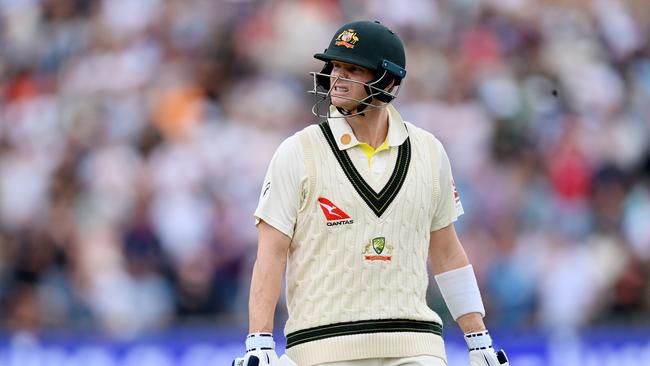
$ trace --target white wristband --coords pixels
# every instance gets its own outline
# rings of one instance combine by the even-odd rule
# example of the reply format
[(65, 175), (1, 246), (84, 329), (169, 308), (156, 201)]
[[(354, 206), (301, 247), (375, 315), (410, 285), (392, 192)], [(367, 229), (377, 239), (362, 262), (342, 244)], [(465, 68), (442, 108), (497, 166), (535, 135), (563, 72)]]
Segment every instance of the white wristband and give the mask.
[(469, 333), (464, 335), (469, 351), (487, 349), (492, 347), (492, 339), (487, 331), (481, 331), (483, 332)]
[(252, 333), (247, 336), (246, 343), (246, 348), (247, 352), (254, 350), (274, 350), (275, 346), (275, 343), (273, 339), (273, 335), (270, 333)]
[(475, 312), (479, 313), (485, 317), (485, 311), (472, 265), (467, 266), (441, 273), (435, 276), (436, 281), (447, 306), (454, 320), (456, 320), (463, 315)]

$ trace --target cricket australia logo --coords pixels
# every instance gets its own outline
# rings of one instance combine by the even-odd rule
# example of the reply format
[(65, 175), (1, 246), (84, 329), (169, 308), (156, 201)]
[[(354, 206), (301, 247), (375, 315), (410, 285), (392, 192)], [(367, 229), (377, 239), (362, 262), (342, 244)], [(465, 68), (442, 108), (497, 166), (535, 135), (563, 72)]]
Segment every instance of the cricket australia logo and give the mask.
[(354, 48), (355, 44), (359, 41), (359, 38), (356, 33), (354, 29), (348, 29), (343, 31), (343, 32), (339, 34), (335, 42), (336, 47), (337, 46), (344, 46), (347, 48)]
[(391, 245), (386, 243), (385, 237), (377, 237), (372, 239), (367, 243), (364, 246), (363, 252), (365, 261), (392, 261), (392, 253), (395, 248)]
[(350, 218), (350, 216), (327, 199), (323, 197), (319, 197), (318, 200), (319, 205), (327, 221), (326, 226), (334, 226), (352, 224), (355, 222)]

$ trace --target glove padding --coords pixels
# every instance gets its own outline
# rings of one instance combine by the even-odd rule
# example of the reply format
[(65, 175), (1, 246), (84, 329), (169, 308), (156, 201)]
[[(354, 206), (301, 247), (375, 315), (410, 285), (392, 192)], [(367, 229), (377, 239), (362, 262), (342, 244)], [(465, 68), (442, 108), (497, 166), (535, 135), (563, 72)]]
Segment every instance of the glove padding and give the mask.
[(506, 355), (504, 351), (502, 350), (495, 352), (493, 348), (482, 350), (474, 350), (469, 352), (470, 366), (510, 366)]
[[(273, 356), (266, 354), (261, 357), (258, 355), (250, 355), (250, 357), (236, 358), (233, 362), (233, 366), (250, 366), (263, 365), (265, 364), (259, 360), (264, 359), (267, 355), (269, 360), (273, 360)], [(285, 354), (278, 359), (276, 355), (275, 359), (276, 361), (271, 361), (274, 363), (269, 363), (269, 365), (276, 366), (296, 366), (298, 365)], [(274, 356), (275, 354), (274, 350), (273, 352)]]
[(273, 335), (270, 333), (252, 333), (247, 336), (245, 344), (246, 344), (246, 353), (244, 357), (236, 358), (233, 362), (232, 366), (268, 366), (275, 365), (278, 360), (277, 354), (275, 352), (275, 343), (273, 339)]
[(274, 350), (254, 350), (246, 352), (245, 357), (236, 358), (233, 362), (232, 366), (278, 366), (278, 356)]
[(469, 349), (470, 366), (510, 366), (505, 352), (503, 350), (495, 351), (492, 345), (491, 337), (487, 331), (471, 333), (465, 334), (465, 339)]
[(288, 356), (284, 355), (279, 359), (275, 351), (275, 344), (271, 333), (252, 333), (247, 336), (246, 343), (246, 347), (247, 351), (244, 357), (237, 358), (233, 361), (232, 366), (297, 366)]

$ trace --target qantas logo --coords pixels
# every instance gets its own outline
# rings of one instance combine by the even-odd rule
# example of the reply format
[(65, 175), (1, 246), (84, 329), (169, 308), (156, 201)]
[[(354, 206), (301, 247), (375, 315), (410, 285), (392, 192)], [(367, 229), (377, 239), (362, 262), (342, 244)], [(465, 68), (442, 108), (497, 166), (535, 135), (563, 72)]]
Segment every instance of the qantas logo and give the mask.
[(350, 216), (327, 199), (323, 197), (319, 197), (318, 202), (327, 220), (327, 226), (333, 226), (350, 224), (354, 223)]
[(318, 201), (321, 208), (328, 221), (335, 220), (348, 219), (350, 215), (348, 215), (326, 198), (320, 197)]

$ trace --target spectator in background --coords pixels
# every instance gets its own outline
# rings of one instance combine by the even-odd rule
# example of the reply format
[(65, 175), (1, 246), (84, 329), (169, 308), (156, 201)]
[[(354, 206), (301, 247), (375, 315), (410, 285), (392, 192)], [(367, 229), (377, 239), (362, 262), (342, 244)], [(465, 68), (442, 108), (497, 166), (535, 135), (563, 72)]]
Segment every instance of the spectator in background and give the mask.
[[(224, 324), (236, 324), (245, 318), (246, 277), (254, 253), (255, 233), (248, 223), (269, 158), (282, 137), (309, 123), (308, 73), (316, 64), (287, 60), (310, 60), (311, 44), (325, 44), (334, 25), (347, 19), (377, 17), (404, 37), (410, 75), (397, 106), (406, 117), (437, 133), (456, 163), (455, 179), (468, 213), (458, 224), (459, 233), (474, 264), (494, 324), (516, 328), (540, 326), (576, 328), (609, 321), (647, 321), (650, 310), (650, 230), (650, 43), (646, 26), (650, 21), (645, 0), (555, 1), (415, 1), (407, 7), (394, 0), (364, 1), (133, 1), (43, 0), (39, 1), (0, 1), (0, 218), (0, 317), (8, 327), (33, 330), (68, 327), (102, 329), (118, 335), (128, 335), (206, 317)], [(535, 262), (526, 261), (523, 253), (535, 253)]]

